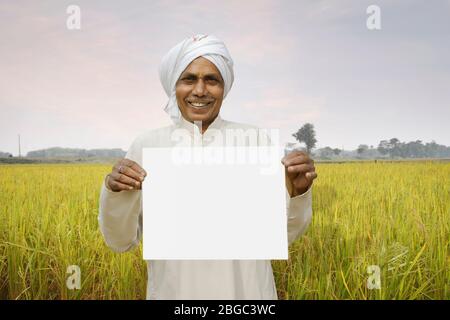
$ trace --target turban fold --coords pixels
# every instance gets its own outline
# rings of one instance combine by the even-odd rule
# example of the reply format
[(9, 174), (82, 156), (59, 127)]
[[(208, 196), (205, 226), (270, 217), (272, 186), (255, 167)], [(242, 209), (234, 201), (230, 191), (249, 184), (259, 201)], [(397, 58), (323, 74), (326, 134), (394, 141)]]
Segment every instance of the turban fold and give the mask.
[(169, 50), (169, 51), (163, 58), (159, 67), (160, 80), (165, 91), (169, 98), (169, 100), (164, 110), (168, 113), (174, 122), (179, 122), (181, 115), (176, 99), (175, 90), (176, 82), (182, 73), (192, 61), (201, 56), (207, 59), (215, 65), (221, 74), (224, 81), (224, 99), (230, 90), (234, 81), (233, 62), (231, 57), (224, 43), (219, 39), (211, 35), (205, 35), (199, 34), (185, 39)]

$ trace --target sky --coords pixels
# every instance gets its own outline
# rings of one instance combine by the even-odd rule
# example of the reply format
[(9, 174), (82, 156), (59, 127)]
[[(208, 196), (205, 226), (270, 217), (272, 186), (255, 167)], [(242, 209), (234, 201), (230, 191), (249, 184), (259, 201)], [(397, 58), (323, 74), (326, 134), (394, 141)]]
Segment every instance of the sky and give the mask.
[[(322, 1), (318, 0), (300, 1), (261, 0), (255, 1), (132, 1), (92, 0), (14, 1), (0, 0), (0, 151), (18, 154), (18, 133), (21, 137), (22, 155), (31, 150), (60, 146), (75, 148), (121, 148), (126, 150), (136, 137), (147, 130), (171, 124), (171, 120), (163, 110), (168, 99), (159, 81), (158, 66), (165, 53), (184, 38), (197, 34), (213, 34), (224, 41), (234, 61), (235, 81), (221, 108), (221, 116), (227, 120), (280, 129), (282, 143), (295, 141), (291, 135), (307, 122), (315, 126), (318, 148), (328, 146), (351, 150), (362, 144), (377, 146), (380, 140), (396, 137), (402, 141), (421, 140), (450, 146), (450, 1), (368, 1), (360, 0)], [(80, 29), (71, 30), (66, 27), (68, 5), (77, 5), (80, 9)], [(380, 8), (380, 30), (369, 30), (366, 23), (370, 15), (365, 11), (373, 3)]]

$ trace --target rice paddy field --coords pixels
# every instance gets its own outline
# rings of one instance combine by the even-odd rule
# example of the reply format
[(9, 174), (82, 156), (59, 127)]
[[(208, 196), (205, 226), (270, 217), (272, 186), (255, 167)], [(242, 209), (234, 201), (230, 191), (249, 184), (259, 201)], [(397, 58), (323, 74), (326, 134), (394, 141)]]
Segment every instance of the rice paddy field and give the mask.
[[(290, 260), (272, 261), (279, 299), (450, 299), (450, 162), (409, 162), (324, 163), (315, 165), (318, 175), (313, 188), (313, 221), (307, 232), (290, 247)], [(114, 253), (105, 245), (97, 224), (99, 192), (102, 181), (112, 165), (86, 164), (33, 165), (0, 165), (0, 299), (145, 299), (146, 281), (146, 265), (142, 258), (142, 246), (124, 254)], [(79, 265), (81, 272), (81, 289), (67, 289), (67, 268), (71, 265)], [(379, 287), (370, 289), (368, 267), (374, 265), (379, 267)]]

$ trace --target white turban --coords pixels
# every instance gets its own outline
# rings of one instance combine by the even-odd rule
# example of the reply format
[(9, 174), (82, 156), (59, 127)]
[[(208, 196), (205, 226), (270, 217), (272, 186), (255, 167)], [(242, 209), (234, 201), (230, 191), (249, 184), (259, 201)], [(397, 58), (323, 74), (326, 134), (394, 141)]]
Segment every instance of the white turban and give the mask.
[(233, 61), (224, 43), (219, 39), (211, 35), (204, 35), (200, 34), (193, 37), (189, 37), (176, 45), (164, 56), (159, 67), (160, 80), (165, 91), (169, 98), (169, 100), (164, 110), (168, 113), (174, 122), (179, 122), (181, 115), (177, 102), (175, 92), (176, 82), (182, 73), (192, 61), (201, 56), (212, 62), (220, 72), (224, 82), (224, 99), (230, 90), (234, 81), (233, 66)]

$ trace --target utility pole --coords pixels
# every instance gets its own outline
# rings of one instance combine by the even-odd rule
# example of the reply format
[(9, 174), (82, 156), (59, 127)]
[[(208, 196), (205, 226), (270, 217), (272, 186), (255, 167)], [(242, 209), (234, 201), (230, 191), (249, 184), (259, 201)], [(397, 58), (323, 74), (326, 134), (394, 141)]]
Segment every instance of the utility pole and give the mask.
[(21, 150), (20, 137), (20, 133), (18, 136), (18, 143), (19, 155), (18, 155), (20, 159), (21, 155)]

